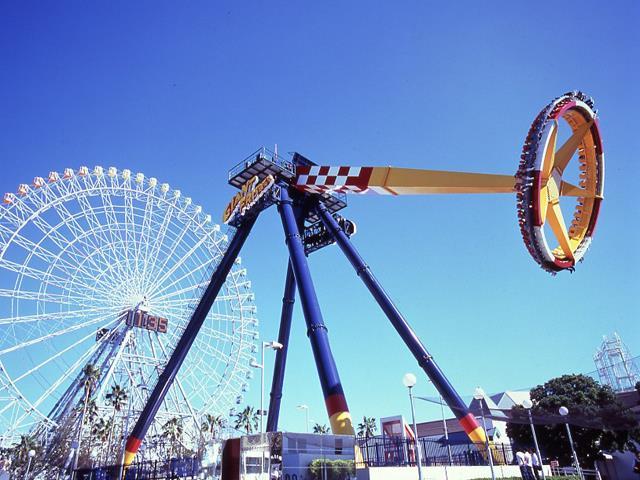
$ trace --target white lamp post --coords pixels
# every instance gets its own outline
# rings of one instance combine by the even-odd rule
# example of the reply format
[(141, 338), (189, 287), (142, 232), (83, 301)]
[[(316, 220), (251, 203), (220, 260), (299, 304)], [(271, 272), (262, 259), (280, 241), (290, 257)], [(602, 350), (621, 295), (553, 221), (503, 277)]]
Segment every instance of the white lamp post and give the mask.
[(422, 461), (421, 451), (418, 439), (418, 435), (416, 422), (413, 396), (412, 389), (417, 382), (416, 376), (411, 373), (406, 373), (402, 379), (404, 386), (408, 388), (411, 408), (413, 428), (415, 437), (416, 455), (417, 459), (418, 477), (419, 480), (423, 480), (421, 467)]
[(481, 387), (476, 387), (474, 394), (474, 399), (478, 400), (480, 407), (481, 415), (485, 437), (485, 444), (489, 462), (491, 472), (492, 480), (496, 480), (493, 462), (492, 453), (489, 445), (488, 432), (486, 426), (486, 422), (485, 418), (483, 405), (483, 401), (485, 397), (485, 393)]
[(304, 404), (300, 404), (302, 405), (297, 405), (297, 409), (305, 411), (306, 433), (309, 433), (309, 409), (308, 405)]
[(27, 480), (28, 478), (29, 473), (31, 464), (34, 457), (36, 453), (34, 449), (30, 449), (28, 452), (28, 462), (26, 470), (24, 479)]
[(264, 417), (265, 413), (264, 408), (264, 378), (265, 362), (264, 355), (265, 348), (276, 350), (279, 350), (283, 348), (282, 344), (276, 341), (269, 342), (262, 342), (261, 355), (261, 363), (259, 364), (253, 359), (251, 360), (250, 365), (251, 367), (261, 369), (261, 387), (260, 410), (260, 433), (264, 433)]
[(544, 471), (544, 467), (535, 429), (534, 424), (532, 418), (531, 409), (533, 405), (530, 399), (525, 399), (522, 403), (522, 405), (527, 411), (531, 430), (533, 438), (537, 456), (540, 463), (542, 479), (546, 480), (545, 472)]
[[(568, 423), (565, 419), (565, 424), (567, 432), (574, 461), (577, 472), (580, 478), (584, 480), (584, 478), (579, 462), (577, 454), (575, 450), (570, 428)], [(559, 414), (565, 418), (569, 413), (568, 407), (562, 406), (559, 409)]]

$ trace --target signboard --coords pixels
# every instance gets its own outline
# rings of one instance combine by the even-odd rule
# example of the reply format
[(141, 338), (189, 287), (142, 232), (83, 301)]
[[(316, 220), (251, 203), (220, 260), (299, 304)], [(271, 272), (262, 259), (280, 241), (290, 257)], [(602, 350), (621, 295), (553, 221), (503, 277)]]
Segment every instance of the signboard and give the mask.
[(135, 311), (131, 310), (127, 314), (126, 323), (128, 326), (142, 328), (160, 333), (167, 333), (168, 327), (168, 322), (167, 318), (154, 316), (140, 310)]
[(268, 175), (260, 182), (257, 175), (248, 180), (242, 187), (241, 191), (235, 195), (225, 209), (223, 216), (223, 223), (227, 224), (237, 217), (242, 217), (267, 194), (275, 183), (273, 175)]

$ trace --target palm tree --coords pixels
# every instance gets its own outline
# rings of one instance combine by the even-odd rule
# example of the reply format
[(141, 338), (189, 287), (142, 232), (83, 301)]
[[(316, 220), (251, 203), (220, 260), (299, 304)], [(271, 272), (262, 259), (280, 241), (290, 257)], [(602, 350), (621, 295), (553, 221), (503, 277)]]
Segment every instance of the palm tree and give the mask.
[(182, 420), (176, 417), (173, 417), (166, 422), (162, 427), (163, 435), (170, 443), (171, 447), (171, 451), (170, 455), (173, 456), (175, 444), (179, 442), (181, 438), (183, 433), (183, 429)]
[(82, 382), (85, 393), (85, 403), (92, 393), (100, 377), (101, 373), (100, 369), (90, 363), (85, 365), (83, 369), (83, 375)]
[(247, 435), (251, 433), (255, 430), (257, 430), (259, 422), (259, 418), (257, 413), (253, 407), (247, 406), (243, 411), (236, 414), (235, 427), (236, 429), (245, 431)]
[(98, 417), (98, 407), (94, 399), (89, 399), (86, 405), (83, 407), (85, 418), (88, 422), (87, 421), (91, 427)]
[[(112, 429), (112, 420), (106, 420), (103, 418), (99, 418), (93, 425), (92, 430), (92, 434), (96, 436), (96, 437), (103, 447), (103, 458), (105, 457), (104, 453), (109, 451), (109, 443), (106, 441), (109, 439)], [(106, 449), (104, 448), (106, 445)]]
[[(99, 379), (101, 372), (95, 365), (89, 363), (85, 365), (82, 371), (82, 380), (81, 380), (84, 391), (83, 408), (80, 427), (78, 434), (78, 446), (75, 453), (74, 464), (74, 469), (77, 469), (81, 442), (82, 438), (82, 431), (84, 427), (90, 400), (90, 397)], [(95, 402), (93, 404), (95, 407)]]
[(208, 432), (210, 437), (209, 441), (213, 441), (215, 437), (216, 432), (223, 428), (225, 421), (221, 415), (216, 415), (208, 413), (205, 416), (204, 421), (202, 425), (202, 432)]
[(313, 433), (322, 434), (326, 434), (330, 432), (330, 428), (325, 424), (323, 424), (315, 423), (313, 427)]
[(28, 462), (28, 453), (31, 449), (35, 450), (37, 446), (36, 440), (32, 437), (28, 435), (20, 435), (20, 441), (14, 448), (16, 459), (20, 462)]
[(111, 422), (111, 430), (108, 439), (108, 445), (110, 448), (113, 438), (113, 431), (115, 427), (115, 420), (116, 414), (122, 410), (128, 399), (128, 396), (126, 392), (120, 385), (116, 384), (117, 385), (112, 386), (111, 391), (105, 395), (106, 400), (108, 401), (113, 408), (113, 412)]
[(358, 436), (363, 436), (367, 437), (374, 436), (377, 430), (376, 419), (373, 417), (369, 417), (363, 416), (363, 422), (358, 424)]

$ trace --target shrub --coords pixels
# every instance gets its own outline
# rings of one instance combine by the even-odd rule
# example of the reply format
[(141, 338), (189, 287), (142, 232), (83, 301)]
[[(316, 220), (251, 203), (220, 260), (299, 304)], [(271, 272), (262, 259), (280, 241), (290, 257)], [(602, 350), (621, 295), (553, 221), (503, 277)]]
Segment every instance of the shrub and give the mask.
[(350, 478), (355, 476), (355, 464), (353, 460), (344, 460), (338, 459), (334, 460), (328, 459), (315, 459), (309, 464), (309, 468), (311, 475), (314, 480), (324, 480), (322, 474), (323, 467), (326, 469), (326, 480), (347, 480)]

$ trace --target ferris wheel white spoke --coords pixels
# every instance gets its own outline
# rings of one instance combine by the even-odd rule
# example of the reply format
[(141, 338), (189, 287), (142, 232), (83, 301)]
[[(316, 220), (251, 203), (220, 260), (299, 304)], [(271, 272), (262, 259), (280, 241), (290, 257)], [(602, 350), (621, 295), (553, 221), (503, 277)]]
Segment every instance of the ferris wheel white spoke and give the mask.
[(62, 251), (71, 246), (69, 253), (73, 252), (78, 255), (77, 261), (86, 257), (86, 253), (79, 251), (75, 245), (72, 245), (70, 239), (58, 232), (59, 225), (55, 228), (46, 222), (42, 217), (36, 216), (37, 212), (33, 213), (33, 210), (27, 209), (22, 201), (15, 204), (24, 215), (20, 216), (16, 215), (13, 211), (10, 212), (5, 210), (3, 217), (9, 220), (11, 224), (19, 230), (22, 226), (23, 222), (29, 221), (43, 233), (45, 238), (49, 239)]
[(174, 272), (188, 260), (190, 256), (194, 254), (202, 245), (206, 240), (205, 236), (204, 238), (199, 239), (197, 243), (193, 245), (193, 247), (171, 266), (171, 268), (151, 287), (154, 292), (165, 281), (172, 276)]
[[(176, 383), (181, 394), (183, 398), (183, 401), (192, 417), (196, 425), (196, 429), (200, 427), (198, 424), (196, 414), (191, 402), (186, 394), (184, 389), (180, 378), (176, 378)], [(169, 358), (165, 347), (162, 341), (156, 333), (156, 335), (158, 338), (158, 343), (165, 357), (165, 358)]]
[(103, 394), (106, 387), (110, 382), (111, 378), (116, 367), (120, 360), (129, 341), (131, 331), (130, 330), (126, 332), (124, 337), (121, 342), (117, 352), (113, 359), (109, 368), (102, 381), (97, 394), (98, 397), (102, 397)]
[[(104, 267), (109, 267), (109, 263), (104, 254), (97, 244), (91, 242), (90, 236), (84, 235), (85, 230), (78, 222), (76, 217), (65, 207), (63, 203), (58, 200), (51, 202), (51, 205), (62, 221), (65, 226), (73, 233), (75, 239), (79, 240), (82, 238), (86, 241), (81, 244), (85, 249), (84, 255), (93, 258), (91, 254), (92, 252), (97, 251), (104, 261)], [(96, 268), (100, 269), (100, 266), (96, 264)]]
[[(71, 326), (25, 342), (11, 347), (0, 350), (0, 356), (6, 355), (8, 353), (28, 347), (50, 339), (58, 337), (81, 329), (105, 320), (112, 316), (111, 314), (106, 314), (91, 319), (85, 322)], [(105, 325), (111, 324), (119, 319), (115, 319)]]
[(137, 276), (140, 276), (139, 253), (139, 248), (137, 234), (136, 230), (135, 215), (133, 204), (132, 191), (131, 193), (130, 185), (125, 185), (124, 194), (124, 201), (125, 205), (124, 212), (125, 217), (124, 219), (125, 233), (127, 241), (127, 246), (133, 250), (133, 257), (134, 261), (132, 266), (134, 271)]
[[(54, 274), (45, 272), (36, 268), (28, 266), (24, 264), (20, 264), (4, 259), (0, 258), (0, 268), (6, 269), (28, 277), (40, 281), (44, 284), (52, 285), (63, 289), (68, 286), (68, 281), (65, 279)], [(84, 286), (88, 291), (94, 289), (89, 285), (80, 283), (80, 286)], [(73, 292), (82, 296), (82, 290), (78, 290)], [(90, 297), (84, 297), (88, 299)]]
[(90, 332), (89, 334), (81, 338), (77, 341), (71, 344), (65, 348), (56, 352), (53, 356), (49, 357), (45, 360), (34, 367), (13, 379), (13, 383), (15, 384), (27, 377), (66, 353), (91, 338), (95, 338), (95, 332)]
[[(16, 232), (11, 238), (15, 244), (21, 247), (27, 252), (31, 252), (38, 258), (48, 263), (57, 269), (61, 274), (70, 276), (74, 274), (74, 271), (82, 269), (78, 263), (74, 264), (71, 263), (60, 255), (56, 255), (46, 248), (42, 246), (42, 239), (39, 243), (35, 243)], [(0, 229), (7, 228), (0, 225)], [(90, 274), (86, 270), (85, 273)]]
[[(170, 251), (165, 254), (163, 262), (157, 270), (157, 273), (153, 272), (151, 273), (156, 275), (148, 282), (150, 292), (157, 289), (159, 285), (163, 280), (159, 280), (160, 276), (166, 269), (170, 261), (173, 260), (176, 250), (182, 243), (186, 234), (191, 230), (191, 217), (189, 221), (185, 222), (177, 238), (173, 241), (173, 245), (170, 250)], [(202, 243), (206, 241), (206, 236), (203, 236), (200, 241)]]
[(169, 203), (161, 224), (159, 228), (150, 254), (147, 258), (151, 263), (148, 276), (145, 277), (146, 282), (144, 286), (148, 288), (150, 283), (147, 279), (153, 276), (156, 270), (156, 268), (160, 256), (160, 252), (165, 240), (178, 201), (178, 197), (174, 197), (172, 202)]
[[(195, 268), (189, 269), (187, 268), (185, 273), (182, 275), (173, 279), (171, 283), (163, 285), (159, 285), (156, 290), (153, 291), (153, 297), (156, 299), (166, 299), (182, 293), (200, 288), (206, 288), (210, 280), (211, 273), (214, 269), (213, 266), (216, 265), (215, 261), (206, 259), (201, 262), (196, 262), (199, 264)], [(197, 284), (190, 285), (179, 291), (171, 291), (169, 294), (159, 295), (189, 279), (193, 282), (193, 279), (200, 277), (200, 272), (202, 272), (201, 278)]]
[[(91, 226), (91, 230), (95, 235), (99, 237), (100, 244), (107, 246), (107, 250), (109, 250), (111, 255), (110, 257), (114, 262), (119, 256), (115, 246), (119, 244), (115, 239), (111, 230), (107, 229), (108, 237), (103, 226), (98, 218), (87, 197), (81, 195), (78, 196), (78, 200), (82, 207), (82, 211), (87, 222)], [(121, 275), (121, 271), (117, 274)]]
[(208, 337), (212, 339), (227, 341), (232, 341), (235, 337), (226, 333), (216, 329), (211, 330), (202, 335), (204, 340), (204, 337)]
[[(100, 177), (100, 183), (106, 187), (99, 190), (99, 195), (103, 204), (109, 232), (112, 237), (112, 243), (117, 244), (121, 243), (122, 233), (124, 233), (118, 220), (117, 214), (110, 195), (107, 193), (108, 191), (104, 177)], [(131, 267), (131, 262), (128, 253), (128, 249), (124, 248), (122, 250), (126, 258), (125, 268), (129, 276), (133, 276), (133, 270)], [(115, 251), (115, 245), (114, 247), (114, 253)], [(116, 241), (116, 236), (118, 240)]]
[(80, 310), (70, 311), (62, 311), (28, 315), (22, 315), (18, 317), (10, 317), (0, 318), (0, 326), (4, 325), (26, 323), (49, 320), (64, 319), (70, 319), (79, 318), (94, 313), (107, 311), (110, 313), (114, 313), (114, 308), (109, 306), (101, 307), (89, 307)]
[[(74, 364), (63, 373), (61, 377), (57, 378), (48, 389), (46, 389), (42, 395), (34, 402), (30, 406), (39, 413), (38, 409), (39, 405), (43, 402), (63, 383), (70, 377), (77, 374), (81, 365), (89, 359), (98, 348), (100, 343), (96, 342), (85, 353), (80, 356)], [(18, 423), (28, 416), (28, 412), (18, 420)]]
[(214, 357), (225, 362), (228, 362), (230, 357), (227, 353), (216, 348), (211, 345), (208, 345), (203, 342), (204, 343), (200, 344), (201, 348), (206, 352), (204, 353), (208, 353)]
[(144, 260), (143, 265), (142, 276), (143, 280), (147, 278), (147, 271), (149, 260), (149, 244), (151, 243), (152, 221), (154, 210), (153, 208), (154, 202), (148, 200), (145, 205), (140, 235), (140, 243), (144, 249), (144, 254), (141, 256)]
[[(200, 289), (204, 289), (209, 283), (209, 279), (204, 281), (187, 286), (178, 290), (174, 290), (164, 295), (158, 296), (159, 293), (162, 293), (179, 284), (186, 279), (192, 276), (193, 272), (189, 272), (165, 287), (161, 291), (154, 292), (153, 299), (157, 302), (164, 302), (176, 296), (182, 295), (186, 293), (197, 291)], [(197, 298), (190, 298), (189, 301), (193, 302)]]
[[(182, 244), (185, 236), (191, 229), (191, 218), (189, 221), (185, 221), (180, 232), (175, 240), (172, 247), (169, 252), (164, 255), (164, 259), (161, 265), (157, 270), (157, 274), (155, 271), (152, 271), (150, 276), (154, 276), (150, 280), (148, 284), (151, 290), (154, 289), (156, 284), (159, 277), (166, 268), (169, 262), (174, 256), (176, 250), (178, 246)], [(156, 269), (157, 262), (154, 262), (154, 269)]]
[[(18, 300), (29, 300), (42, 301), (46, 300), (47, 302), (71, 306), (80, 306), (85, 305), (90, 307), (91, 303), (84, 304), (80, 301), (88, 300), (84, 297), (73, 297), (66, 295), (57, 294), (45, 292), (38, 292), (22, 290), (18, 290), (0, 289), (0, 297), (10, 298)], [(73, 303), (66, 301), (72, 299), (77, 301)]]

